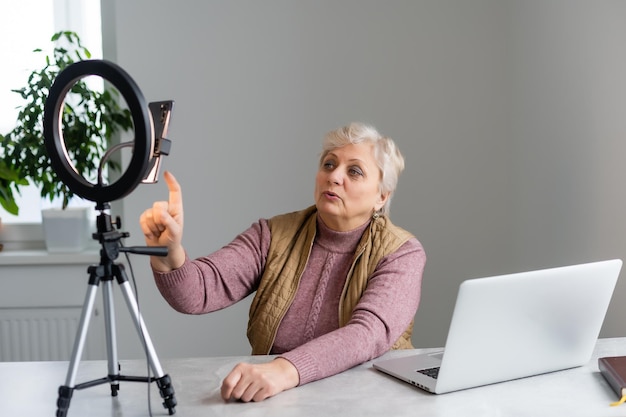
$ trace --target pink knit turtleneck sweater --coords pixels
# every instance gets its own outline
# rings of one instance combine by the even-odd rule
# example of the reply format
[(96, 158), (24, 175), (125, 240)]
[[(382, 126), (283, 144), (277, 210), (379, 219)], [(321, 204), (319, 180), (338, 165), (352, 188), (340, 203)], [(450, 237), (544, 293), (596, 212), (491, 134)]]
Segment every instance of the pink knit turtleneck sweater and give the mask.
[[(367, 289), (358, 303), (348, 324), (340, 329), (338, 325), (338, 310), (339, 300), (355, 249), (367, 224), (348, 232), (337, 232), (326, 227), (318, 216), (317, 233), (307, 267), (304, 272), (295, 298), (279, 327), (271, 353), (287, 359), (297, 368), (300, 378), (300, 385), (338, 373), (385, 353), (407, 328), (414, 316), (419, 303), (422, 278), (426, 257), (422, 247), (416, 239), (411, 239), (395, 252), (382, 260), (369, 280)], [(182, 267), (168, 273), (154, 272), (156, 283), (162, 295), (175, 310), (189, 314), (201, 314), (222, 309), (246, 297), (255, 291), (263, 272), (271, 238), (267, 220), (261, 219), (223, 248), (207, 256), (193, 260), (187, 259)]]

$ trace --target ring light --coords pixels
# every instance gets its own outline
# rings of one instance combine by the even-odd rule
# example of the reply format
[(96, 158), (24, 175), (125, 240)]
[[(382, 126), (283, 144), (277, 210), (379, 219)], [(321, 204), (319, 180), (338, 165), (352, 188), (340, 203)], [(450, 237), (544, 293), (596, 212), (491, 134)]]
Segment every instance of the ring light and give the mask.
[[(169, 125), (173, 101), (154, 102), (147, 105), (139, 88), (128, 74), (116, 64), (102, 60), (90, 60), (73, 63), (59, 73), (51, 87), (44, 108), (44, 142), (53, 168), (59, 177), (73, 193), (83, 198), (97, 203), (96, 208), (100, 213), (96, 221), (97, 232), (91, 236), (101, 243), (100, 264), (89, 266), (89, 283), (65, 384), (58, 388), (57, 416), (66, 417), (73, 391), (109, 382), (112, 396), (117, 396), (120, 381), (156, 382), (163, 400), (163, 406), (168, 409), (170, 415), (174, 414), (177, 403), (169, 375), (164, 374), (138, 309), (123, 266), (114, 262), (121, 251), (156, 256), (167, 256), (167, 247), (126, 247), (120, 243), (121, 239), (128, 237), (128, 233), (115, 230), (112, 226), (121, 227), (120, 219), (114, 222), (106, 211), (109, 207), (108, 203), (128, 195), (141, 182), (156, 182), (161, 155), (169, 155), (171, 142), (165, 138)], [(63, 136), (62, 126), (65, 96), (78, 80), (89, 75), (100, 76), (118, 89), (127, 103), (133, 120), (135, 135), (134, 142), (120, 143), (107, 150), (102, 157), (98, 171), (98, 182), (93, 184), (80, 175), (70, 159)], [(154, 376), (141, 377), (121, 375), (114, 338), (108, 338), (115, 330), (111, 292), (113, 279), (119, 284), (144, 345), (150, 367)], [(105, 320), (108, 343), (108, 375), (104, 378), (76, 384), (77, 367), (83, 350), (89, 319), (92, 315), (96, 291), (101, 282), (104, 286)], [(131, 160), (126, 170), (116, 182), (105, 186), (102, 180), (102, 172), (108, 157), (119, 149), (127, 146), (133, 148)]]
[[(125, 197), (146, 177), (149, 166), (154, 165), (153, 157), (159, 154), (155, 150), (154, 124), (149, 107), (136, 83), (121, 67), (111, 62), (103, 60), (87, 60), (73, 63), (60, 72), (51, 87), (44, 108), (44, 141), (53, 168), (59, 177), (73, 193), (85, 199), (99, 203), (106, 203)], [(77, 81), (89, 75), (99, 76), (108, 81), (117, 88), (125, 100), (132, 116), (135, 135), (131, 160), (127, 168), (117, 181), (108, 185), (91, 183), (79, 174), (71, 160), (64, 141), (62, 129), (64, 100), (66, 95)]]

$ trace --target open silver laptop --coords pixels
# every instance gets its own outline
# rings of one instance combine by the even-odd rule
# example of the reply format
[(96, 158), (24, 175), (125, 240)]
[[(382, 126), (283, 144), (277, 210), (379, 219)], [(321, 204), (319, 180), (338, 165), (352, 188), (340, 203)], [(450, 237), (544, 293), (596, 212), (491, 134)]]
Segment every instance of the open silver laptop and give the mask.
[(460, 285), (444, 351), (380, 360), (374, 363), (374, 368), (428, 391), (438, 394), (490, 384), (585, 365), (590, 359), (622, 266), (622, 260), (616, 259), (606, 261), (491, 277), (467, 280)]

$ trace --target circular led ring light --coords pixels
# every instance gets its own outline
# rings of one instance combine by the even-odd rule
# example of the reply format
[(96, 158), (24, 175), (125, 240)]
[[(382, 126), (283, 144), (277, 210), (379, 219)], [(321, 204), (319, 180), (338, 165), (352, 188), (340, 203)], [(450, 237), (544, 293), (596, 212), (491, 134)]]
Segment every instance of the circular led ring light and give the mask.
[[(105, 60), (87, 60), (74, 63), (60, 72), (52, 85), (44, 107), (44, 142), (53, 168), (58, 176), (73, 193), (85, 199), (99, 203), (107, 203), (122, 198), (132, 192), (144, 177), (148, 168), (154, 142), (151, 116), (143, 95), (134, 80), (120, 66)], [(117, 88), (125, 100), (133, 119), (135, 138), (131, 160), (127, 168), (117, 181), (108, 185), (94, 184), (88, 181), (77, 172), (67, 152), (62, 132), (62, 115), (65, 96), (78, 80), (90, 75), (100, 76)]]

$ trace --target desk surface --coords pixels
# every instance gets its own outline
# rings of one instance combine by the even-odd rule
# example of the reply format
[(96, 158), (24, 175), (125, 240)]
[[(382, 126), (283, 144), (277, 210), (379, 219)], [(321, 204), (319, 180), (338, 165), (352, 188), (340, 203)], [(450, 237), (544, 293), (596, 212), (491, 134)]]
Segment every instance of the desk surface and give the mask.
[[(161, 360), (164, 372), (171, 376), (178, 403), (175, 416), (301, 416), (413, 416), (417, 415), (440, 416), (537, 416), (541, 415), (586, 416), (626, 416), (626, 405), (610, 408), (609, 403), (616, 400), (616, 396), (598, 371), (596, 358), (603, 356), (626, 355), (626, 338), (599, 339), (592, 359), (586, 366), (518, 380), (441, 395), (429, 394), (375, 370), (370, 362), (335, 376), (284, 392), (260, 403), (223, 402), (219, 393), (221, 379), (240, 361), (266, 362), (267, 357), (222, 357)], [(65, 383), (68, 362), (0, 362), (0, 415), (13, 417), (54, 416), (56, 412), (57, 388)], [(121, 381), (119, 395), (111, 398), (109, 384), (74, 391), (67, 417), (129, 416), (148, 416), (148, 391), (150, 391), (152, 416), (167, 416), (167, 410), (162, 407), (158, 389), (154, 383), (132, 382)], [(79, 368), (76, 384), (107, 376), (107, 361), (82, 361)], [(121, 360), (121, 375), (147, 376), (146, 362), (139, 360), (125, 361)], [(387, 353), (385, 357), (409, 355), (416, 351), (396, 351)]]

